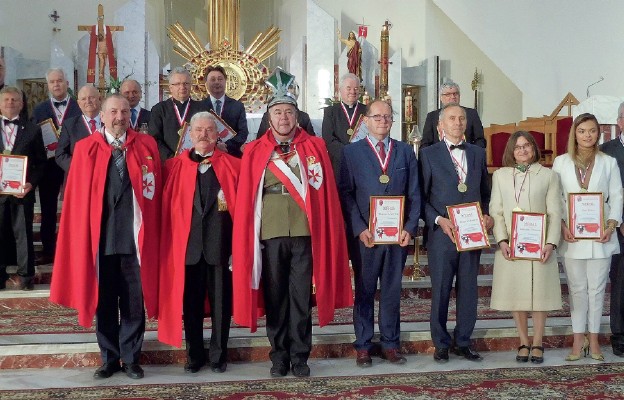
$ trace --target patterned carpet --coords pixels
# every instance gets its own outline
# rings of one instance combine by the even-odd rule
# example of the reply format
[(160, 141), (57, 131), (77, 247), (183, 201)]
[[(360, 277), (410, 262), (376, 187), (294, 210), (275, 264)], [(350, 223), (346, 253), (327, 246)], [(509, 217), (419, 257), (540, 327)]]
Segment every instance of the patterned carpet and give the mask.
[(597, 364), (540, 368), (524, 368), (460, 371), (344, 377), (261, 380), (257, 381), (127, 386), (17, 391), (0, 391), (0, 398), (20, 400), (63, 399), (73, 400), (104, 399), (159, 399), (196, 400), (206, 399), (221, 400), (257, 400), (290, 399), (357, 400), (448, 399), (461, 400), (486, 399), (624, 399), (624, 363), (613, 364)]
[[(85, 329), (77, 325), (77, 313), (73, 310), (50, 303), (45, 299), (33, 299), (28, 302), (21, 301), (19, 307), (10, 307), (0, 302), (0, 335), (5, 335), (63, 333), (94, 332), (94, 327)], [(429, 321), (431, 300), (418, 298), (404, 298), (401, 302), (401, 322), (424, 322)], [(508, 312), (502, 312), (489, 308), (490, 297), (481, 297), (478, 303), (478, 319), (510, 319), (512, 315)], [(352, 323), (352, 308), (338, 310), (333, 324), (340, 325)], [(563, 295), (563, 309), (556, 311), (550, 312), (548, 316), (569, 316), (569, 307), (567, 295)], [(451, 299), (449, 320), (455, 320), (455, 299)], [(147, 320), (147, 330), (157, 330), (157, 322), (153, 320)], [(607, 295), (605, 299), (603, 314), (609, 316), (609, 300)], [(316, 310), (313, 310), (313, 324), (318, 325)], [(210, 319), (205, 319), (206, 328), (210, 327)], [(264, 326), (264, 319), (259, 320), (259, 326)], [(375, 315), (379, 315), (376, 309)]]

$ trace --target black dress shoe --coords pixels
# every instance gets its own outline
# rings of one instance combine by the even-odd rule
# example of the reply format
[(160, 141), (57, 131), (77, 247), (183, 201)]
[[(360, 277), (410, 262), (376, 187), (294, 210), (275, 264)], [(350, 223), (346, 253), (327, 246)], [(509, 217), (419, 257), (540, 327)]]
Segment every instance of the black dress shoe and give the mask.
[(480, 361), (483, 359), (478, 352), (474, 351), (470, 346), (460, 346), (455, 348), (455, 354), (468, 360), (473, 361)]
[(138, 364), (123, 364), (122, 368), (123, 370), (129, 378), (134, 379), (140, 379), (144, 377), (144, 372), (140, 365)]
[(519, 362), (528, 362), (529, 358), (529, 354), (526, 355), (520, 355), (519, 352), (524, 349), (528, 350), (528, 354), (531, 350), (530, 346), (524, 345), (522, 345), (518, 347), (518, 353), (516, 356), (516, 361)]
[(624, 346), (612, 346), (613, 354), (620, 357), (624, 357)]
[(224, 363), (210, 363), (210, 367), (212, 371), (218, 373), (222, 373), (226, 371), (227, 367), (227, 363), (223, 362)]
[(295, 377), (309, 377), (310, 375), (310, 369), (306, 362), (299, 362), (292, 365), (292, 372)]
[(105, 379), (110, 377), (116, 372), (121, 371), (121, 367), (119, 363), (120, 362), (111, 362), (103, 365), (97, 369), (93, 375), (95, 379)]
[(203, 362), (193, 362), (189, 360), (187, 360), (184, 367), (184, 371), (190, 373), (195, 373), (199, 372), (202, 367), (205, 363)]
[(443, 363), (444, 362), (448, 362), (449, 360), (449, 352), (448, 348), (437, 348), (436, 346), (433, 357), (435, 361)]
[(20, 277), (19, 282), (18, 288), (19, 290), (28, 291), (32, 291), (34, 288), (34, 284), (33, 277)]
[(273, 363), (272, 368), (271, 366), (270, 373), (271, 377), (282, 377), (286, 376), (288, 372), (288, 368), (286, 364), (282, 363)]

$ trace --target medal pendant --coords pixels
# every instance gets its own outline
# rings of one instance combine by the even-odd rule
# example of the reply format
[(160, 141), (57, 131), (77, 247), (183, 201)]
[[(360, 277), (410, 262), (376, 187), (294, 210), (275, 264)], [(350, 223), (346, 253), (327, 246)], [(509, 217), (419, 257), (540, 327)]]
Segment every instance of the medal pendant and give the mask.
[(588, 189), (586, 188), (581, 188), (581, 192), (586, 193), (584, 192), (588, 192)]
[(354, 129), (350, 128), (346, 131), (348, 136), (352, 136), (354, 133)]
[(520, 212), (523, 210), (519, 207), (517, 206), (513, 208), (513, 211), (516, 212)]
[(466, 192), (468, 188), (466, 184), (464, 183), (459, 183), (457, 187), (458, 191), (462, 193), (464, 193)]
[(4, 150), (3, 153), (5, 155), (11, 155), (11, 151), (9, 150)]
[(382, 174), (379, 178), (379, 182), (383, 184), (387, 184), (388, 183), (390, 179), (388, 175), (384, 174)]

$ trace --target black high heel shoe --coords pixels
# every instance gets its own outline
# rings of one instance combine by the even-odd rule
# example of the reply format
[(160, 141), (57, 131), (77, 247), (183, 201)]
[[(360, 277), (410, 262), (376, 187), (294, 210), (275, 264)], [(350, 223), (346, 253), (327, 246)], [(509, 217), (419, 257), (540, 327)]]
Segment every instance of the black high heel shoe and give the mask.
[[(516, 361), (519, 362), (528, 362), (529, 357), (528, 353), (526, 356), (519, 355), (519, 353), (516, 357)], [(518, 354), (522, 349), (526, 349), (529, 350), (529, 354), (531, 349), (530, 347), (525, 345), (522, 345), (518, 347)]]
[[(531, 357), (530, 355), (531, 361), (532, 363), (539, 364), (543, 363), (544, 359), (543, 354), (544, 356), (544, 350), (543, 346), (532, 346), (530, 351)], [(540, 356), (536, 356), (532, 354), (533, 349), (536, 349), (541, 351), (542, 355)]]

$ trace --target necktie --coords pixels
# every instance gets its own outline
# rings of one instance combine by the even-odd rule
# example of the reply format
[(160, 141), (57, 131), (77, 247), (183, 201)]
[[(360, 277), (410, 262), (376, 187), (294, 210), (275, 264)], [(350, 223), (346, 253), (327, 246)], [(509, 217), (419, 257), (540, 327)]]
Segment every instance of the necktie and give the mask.
[(384, 143), (380, 141), (377, 145), (378, 149), (379, 157), (383, 160), (381, 161), (385, 160), (386, 156), (385, 147)]
[(135, 108), (131, 109), (131, 118), (132, 126), (136, 126), (137, 116), (137, 112)]
[(62, 101), (54, 101), (53, 103), (56, 108), (58, 108), (62, 106), (66, 106), (67, 102), (68, 101), (64, 100)]
[(216, 114), (220, 116), (221, 114), (221, 100), (217, 99), (215, 103), (215, 110)]
[(120, 177), (123, 181), (125, 165), (125, 160), (122, 148), (123, 144), (119, 139), (115, 139), (112, 143), (113, 150), (112, 153), (114, 162)]
[(461, 142), (463, 143), (461, 143), (457, 145), (451, 145), (450, 148), (451, 151), (455, 149), (465, 150), (465, 143)]
[(91, 133), (94, 133), (96, 130), (96, 123), (95, 119), (90, 119), (88, 123), (90, 128)]
[(282, 152), (283, 153), (285, 154), (289, 152), (290, 146), (289, 142), (280, 142), (279, 146)]

